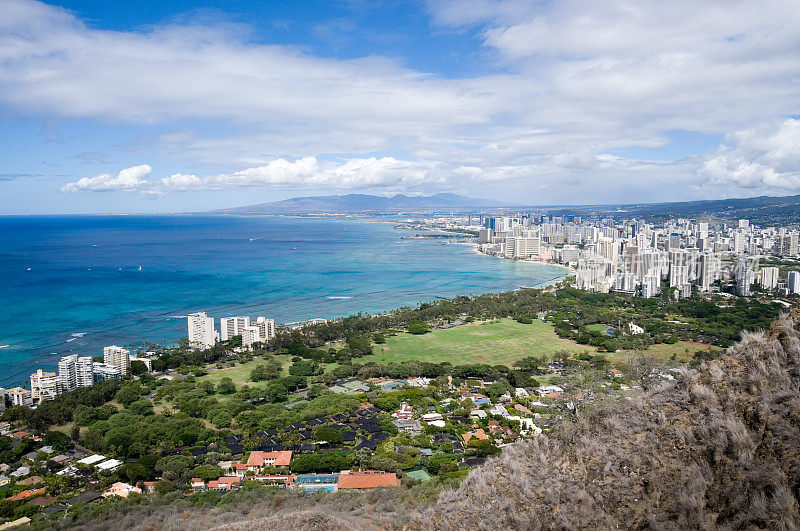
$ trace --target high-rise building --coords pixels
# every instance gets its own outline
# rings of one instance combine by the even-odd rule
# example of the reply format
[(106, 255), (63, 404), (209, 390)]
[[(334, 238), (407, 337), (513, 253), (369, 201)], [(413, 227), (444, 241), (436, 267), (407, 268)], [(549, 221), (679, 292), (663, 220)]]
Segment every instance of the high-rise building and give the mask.
[(80, 387), (88, 387), (92, 385), (94, 381), (93, 374), (93, 364), (91, 356), (80, 357), (76, 354), (62, 357), (58, 365), (58, 373), (65, 391), (70, 391)]
[(121, 347), (115, 345), (104, 347), (104, 363), (118, 368), (122, 376), (124, 376), (128, 374), (130, 367), (130, 351)]
[(783, 233), (778, 235), (775, 242), (774, 253), (780, 256), (796, 256), (798, 253), (798, 233), (794, 232), (787, 233)]
[(740, 254), (744, 253), (745, 247), (745, 234), (741, 232), (735, 232), (733, 240), (733, 253)]
[(207, 316), (205, 312), (199, 312), (188, 315), (188, 336), (189, 344), (195, 348), (210, 348), (216, 343), (216, 333), (214, 329), (214, 319)]
[(741, 258), (736, 265), (736, 285), (737, 293), (742, 296), (751, 296), (751, 285), (754, 280), (754, 273), (749, 262)]
[(763, 267), (760, 271), (760, 282), (762, 289), (769, 290), (773, 290), (777, 288), (779, 269), (778, 267)]
[(788, 274), (788, 278), (787, 287), (790, 293), (795, 294), (800, 293), (800, 272), (796, 271), (790, 271)]
[(60, 379), (57, 373), (53, 372), (46, 372), (39, 368), (36, 373), (31, 374), (30, 380), (31, 384), (31, 398), (34, 404), (39, 404), (44, 401), (52, 400), (57, 396), (63, 392), (63, 387)]
[(234, 317), (220, 318), (220, 332), (221, 340), (224, 341), (231, 339), (233, 337), (242, 335), (242, 332), (245, 327), (250, 326), (250, 318), (247, 316), (238, 316)]
[(261, 341), (268, 341), (276, 336), (276, 325), (274, 319), (268, 319), (262, 316), (258, 316), (256, 321), (255, 326), (259, 328)]
[(111, 379), (120, 379), (122, 376), (120, 369), (117, 367), (106, 363), (94, 362), (93, 365), (93, 373), (94, 381), (98, 382)]
[(253, 344), (261, 342), (260, 329), (256, 326), (246, 326), (242, 331), (242, 346), (247, 349), (252, 348)]

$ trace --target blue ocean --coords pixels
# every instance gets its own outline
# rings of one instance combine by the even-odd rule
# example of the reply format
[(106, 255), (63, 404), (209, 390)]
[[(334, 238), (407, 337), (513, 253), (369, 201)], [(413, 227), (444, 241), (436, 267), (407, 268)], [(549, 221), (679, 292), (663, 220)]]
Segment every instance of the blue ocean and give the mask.
[(186, 335), (186, 314), (202, 310), (217, 318), (230, 315), (264, 315), (282, 323), (319, 317), (328, 318), (363, 312), (379, 312), (444, 297), (502, 291), (548, 282), (563, 276), (564, 270), (554, 266), (515, 262), (476, 254), (473, 247), (414, 237), (415, 231), (399, 230), (388, 220), (210, 216), (179, 216), (116, 216), (0, 217), (0, 386), (11, 386), (27, 380), (36, 367), (53, 370), (59, 357), (67, 354), (100, 355), (105, 344), (132, 345), (147, 341), (171, 344)]

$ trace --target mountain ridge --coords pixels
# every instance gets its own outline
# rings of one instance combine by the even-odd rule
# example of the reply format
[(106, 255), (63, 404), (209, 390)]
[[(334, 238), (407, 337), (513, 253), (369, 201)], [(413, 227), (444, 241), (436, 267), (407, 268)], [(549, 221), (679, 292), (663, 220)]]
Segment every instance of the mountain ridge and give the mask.
[(705, 217), (725, 219), (747, 218), (757, 222), (778, 224), (800, 222), (800, 195), (786, 196), (764, 196), (672, 202), (593, 205), (538, 205), (508, 204), (497, 200), (474, 198), (451, 193), (439, 193), (429, 196), (410, 196), (399, 194), (390, 197), (365, 194), (356, 194), (298, 197), (272, 202), (214, 210), (206, 213), (217, 214), (250, 215), (277, 215), (371, 213), (375, 214), (404, 213), (454, 213), (480, 210), (486, 212), (534, 211), (547, 212), (553, 215), (582, 215), (635, 216), (643, 218)]

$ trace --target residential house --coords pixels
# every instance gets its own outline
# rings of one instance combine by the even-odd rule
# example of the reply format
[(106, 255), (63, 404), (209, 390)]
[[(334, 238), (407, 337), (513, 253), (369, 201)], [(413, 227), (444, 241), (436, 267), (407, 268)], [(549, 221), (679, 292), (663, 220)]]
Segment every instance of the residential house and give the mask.
[(410, 419), (414, 416), (414, 411), (412, 407), (406, 402), (402, 402), (398, 410), (393, 413), (393, 416), (401, 420)]
[(483, 419), (487, 418), (488, 414), (484, 410), (480, 409), (472, 409), (470, 413), (470, 417), (472, 418)]
[(256, 471), (265, 466), (271, 466), (278, 467), (289, 466), (292, 456), (293, 451), (276, 451), (272, 452), (256, 451), (252, 451), (248, 457), (247, 468), (249, 470)]
[(521, 412), (521, 413), (532, 414), (531, 410), (528, 409), (528, 408), (521, 404), (515, 404), (514, 407), (515, 410)]
[(439, 413), (436, 412), (427, 413), (422, 415), (422, 419), (426, 424), (433, 425), (438, 425), (439, 422), (441, 422), (441, 427), (445, 426), (444, 425), (444, 421), (443, 416)]
[(501, 405), (502, 404), (498, 404), (489, 409), (489, 414), (505, 417), (509, 416), (509, 414), (505, 406)]
[(540, 397), (547, 397), (549, 394), (554, 393), (560, 395), (565, 391), (561, 387), (553, 385), (548, 385), (546, 386), (542, 386), (536, 389)]
[(27, 490), (21, 492), (6, 499), (10, 501), (17, 501), (29, 498), (29, 497), (38, 496), (46, 492), (46, 488), (43, 488)]
[(197, 491), (204, 490), (206, 486), (206, 485), (205, 481), (201, 478), (192, 478), (190, 484), (191, 489)]
[(400, 431), (408, 433), (414, 436), (420, 435), (422, 432), (422, 428), (420, 422), (416, 420), (412, 419), (406, 420), (398, 419), (393, 421), (393, 425)]
[(142, 494), (142, 489), (134, 486), (127, 483), (121, 482), (116, 482), (103, 492), (102, 497), (115, 496), (126, 498), (132, 493)]
[(485, 433), (483, 429), (478, 427), (475, 425), (471, 431), (466, 432), (461, 435), (464, 440), (464, 444), (467, 445), (472, 438), (480, 440), (489, 440), (489, 436)]
[(338, 485), (338, 489), (365, 489), (381, 487), (395, 487), (399, 485), (399, 481), (396, 474), (382, 471), (366, 470), (368, 471), (344, 471), (339, 474)]
[(208, 486), (209, 489), (217, 490), (221, 492), (227, 492), (231, 491), (234, 487), (238, 487), (241, 482), (241, 478), (233, 476), (234, 477), (221, 477), (216, 480), (209, 481)]

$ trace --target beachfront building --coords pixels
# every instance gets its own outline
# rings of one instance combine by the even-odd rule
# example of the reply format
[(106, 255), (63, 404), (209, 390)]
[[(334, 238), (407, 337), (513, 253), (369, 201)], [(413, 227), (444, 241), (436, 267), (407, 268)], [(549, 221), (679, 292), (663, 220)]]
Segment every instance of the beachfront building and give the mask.
[(9, 397), (10, 401), (13, 406), (31, 406), (33, 403), (31, 393), (31, 391), (21, 387), (14, 387), (6, 391), (6, 395)]
[(199, 312), (188, 315), (188, 338), (190, 346), (200, 349), (209, 348), (215, 344), (217, 339), (217, 334), (214, 328), (214, 319), (210, 317), (204, 312)]
[(114, 345), (110, 346), (104, 347), (104, 363), (118, 368), (122, 376), (124, 376), (128, 374), (130, 367), (130, 351), (121, 347)]
[(91, 356), (83, 356), (79, 357), (76, 353), (68, 356), (62, 357), (58, 365), (58, 373), (61, 380), (64, 391), (71, 391), (80, 387), (88, 387), (94, 384), (93, 367), (93, 362)]
[(98, 382), (111, 379), (121, 379), (122, 375), (120, 369), (117, 367), (109, 364), (98, 362), (93, 362), (93, 376), (94, 382)]
[(222, 341), (226, 341), (236, 336), (243, 335), (244, 328), (250, 326), (250, 316), (238, 316), (234, 317), (220, 318), (220, 335)]
[(36, 373), (31, 374), (30, 380), (31, 384), (31, 399), (34, 404), (39, 404), (45, 401), (52, 400), (57, 396), (63, 392), (63, 388), (62, 383), (57, 373), (53, 372), (48, 372), (38, 369)]
[(251, 349), (253, 344), (265, 342), (276, 336), (274, 320), (263, 317), (258, 317), (256, 321), (245, 327), (241, 330), (242, 340), (242, 345), (244, 348)]
[(276, 322), (272, 319), (268, 319), (262, 316), (258, 316), (254, 326), (259, 327), (261, 341), (268, 341), (276, 336)]
[(246, 326), (242, 331), (242, 346), (247, 349), (252, 349), (253, 344), (257, 343), (261, 341), (259, 328), (254, 326)]

